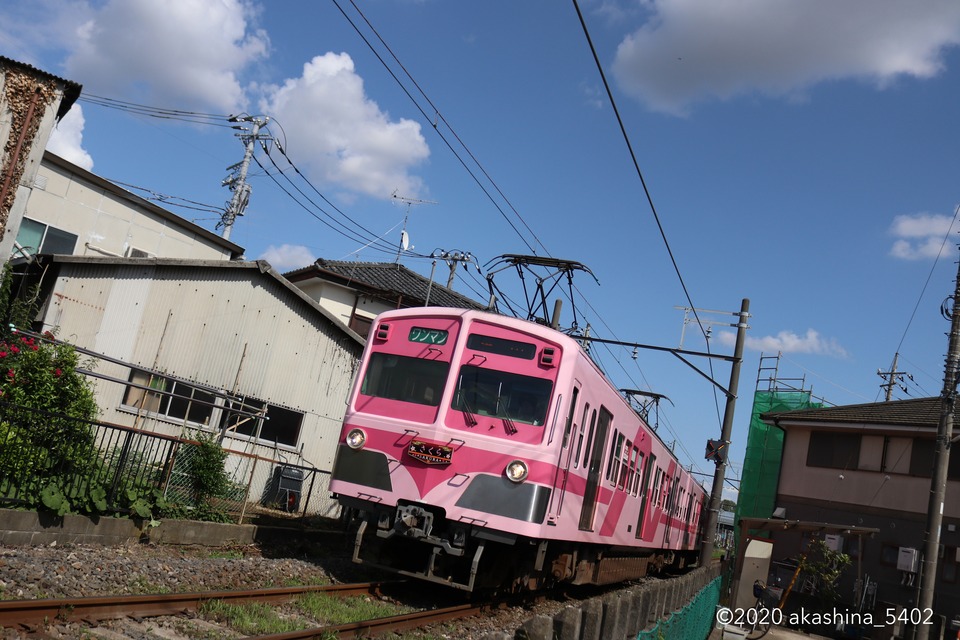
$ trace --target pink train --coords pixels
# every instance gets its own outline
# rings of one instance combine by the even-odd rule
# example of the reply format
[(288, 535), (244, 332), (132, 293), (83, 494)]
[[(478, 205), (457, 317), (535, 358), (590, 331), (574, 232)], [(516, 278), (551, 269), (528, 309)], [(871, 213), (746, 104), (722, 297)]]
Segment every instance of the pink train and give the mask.
[(591, 360), (577, 340), (544, 325), (494, 314), (462, 309), (429, 307), (384, 312), (374, 322), (347, 408), (330, 486), (356, 530), (354, 561), (465, 590), (528, 591), (559, 583), (604, 584), (633, 579), (669, 566), (682, 567), (696, 562), (701, 539), (701, 517), (707, 501), (703, 489)]

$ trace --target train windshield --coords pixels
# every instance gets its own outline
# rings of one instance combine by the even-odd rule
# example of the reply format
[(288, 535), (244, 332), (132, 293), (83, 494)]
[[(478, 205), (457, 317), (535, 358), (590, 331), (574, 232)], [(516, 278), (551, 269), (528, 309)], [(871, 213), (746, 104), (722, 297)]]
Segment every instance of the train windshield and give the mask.
[(544, 379), (469, 365), (464, 365), (460, 370), (452, 405), (453, 410), (463, 411), (467, 416), (493, 416), (509, 421), (541, 426), (545, 423), (552, 387), (552, 381)]
[(361, 388), (360, 393), (370, 396), (438, 407), (443, 389), (449, 372), (450, 364), (445, 362), (377, 352), (371, 355)]

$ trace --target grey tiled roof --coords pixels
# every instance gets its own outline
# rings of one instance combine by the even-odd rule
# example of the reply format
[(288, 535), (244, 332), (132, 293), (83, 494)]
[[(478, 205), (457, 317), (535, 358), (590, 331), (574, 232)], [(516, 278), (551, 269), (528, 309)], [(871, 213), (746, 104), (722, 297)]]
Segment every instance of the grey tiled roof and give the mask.
[(382, 297), (399, 300), (399, 306), (406, 307), (423, 306), (429, 289), (429, 305), (481, 310), (486, 309), (485, 305), (460, 294), (435, 281), (431, 285), (429, 280), (398, 263), (382, 263), (347, 261), (337, 261), (318, 259), (313, 265), (284, 274), (287, 279), (294, 282), (313, 277), (318, 277), (352, 287), (370, 294), (380, 294)]
[(783, 412), (772, 412), (761, 414), (761, 419), (769, 423), (777, 421), (783, 426), (788, 427), (792, 424), (813, 423), (821, 424), (834, 423), (838, 426), (854, 424), (859, 425), (929, 427), (938, 427), (942, 408), (942, 399), (938, 397), (810, 409), (801, 409)]

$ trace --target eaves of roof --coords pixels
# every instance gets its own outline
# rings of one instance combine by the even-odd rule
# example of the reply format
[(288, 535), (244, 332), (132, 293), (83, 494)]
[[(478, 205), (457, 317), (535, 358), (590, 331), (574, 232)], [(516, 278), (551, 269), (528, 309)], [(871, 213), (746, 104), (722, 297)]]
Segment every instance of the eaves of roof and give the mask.
[(146, 265), (154, 265), (161, 268), (193, 268), (199, 270), (224, 269), (241, 269), (251, 271), (251, 277), (266, 277), (274, 280), (292, 295), (308, 305), (317, 313), (342, 331), (349, 337), (362, 346), (366, 344), (366, 339), (351, 329), (338, 318), (292, 284), (264, 260), (250, 261), (200, 260), (161, 258), (128, 258), (63, 255), (42, 255), (36, 256), (38, 263), (42, 264), (48, 261), (57, 264), (72, 264), (91, 265), (91, 267), (114, 266), (127, 266), (134, 267)]
[(938, 397), (924, 398), (821, 408), (801, 409), (789, 411), (764, 413), (759, 416), (766, 423), (788, 428), (792, 426), (834, 426), (839, 428), (854, 425), (860, 426), (925, 428), (938, 426), (943, 408), (942, 398)]
[(480, 310), (486, 310), (486, 306), (426, 278), (398, 263), (385, 263), (338, 261), (318, 259), (315, 263), (307, 267), (286, 273), (285, 277), (294, 282), (318, 278), (373, 295), (396, 300), (399, 305), (408, 307), (424, 305), (427, 301), (428, 292), (430, 305)]
[(57, 155), (45, 150), (43, 161), (58, 167), (135, 206), (145, 210), (177, 226), (184, 228), (208, 241), (218, 245), (229, 251), (233, 259), (242, 256), (244, 252), (243, 247), (224, 239), (216, 234), (124, 189), (117, 185), (72, 163)]
[(76, 82), (59, 77), (28, 64), (11, 59), (4, 56), (0, 56), (0, 67), (14, 67), (28, 72), (34, 75), (53, 80), (63, 85), (63, 97), (59, 106), (56, 118), (59, 121), (69, 110), (79, 97), (82, 89), (82, 85)]

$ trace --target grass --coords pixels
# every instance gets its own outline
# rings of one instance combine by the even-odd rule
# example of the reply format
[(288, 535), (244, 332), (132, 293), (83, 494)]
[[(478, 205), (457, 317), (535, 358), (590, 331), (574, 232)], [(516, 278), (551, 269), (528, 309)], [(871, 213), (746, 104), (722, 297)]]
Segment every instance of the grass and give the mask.
[(203, 604), (199, 610), (204, 616), (219, 623), (228, 625), (243, 635), (263, 635), (295, 631), (320, 625), (337, 625), (375, 618), (392, 616), (412, 612), (417, 609), (387, 603), (368, 597), (339, 598), (313, 593), (299, 597), (293, 604), (296, 613), (289, 615), (281, 615), (278, 610), (269, 604), (259, 603), (229, 604), (219, 600), (213, 600)]

